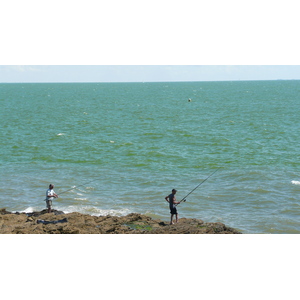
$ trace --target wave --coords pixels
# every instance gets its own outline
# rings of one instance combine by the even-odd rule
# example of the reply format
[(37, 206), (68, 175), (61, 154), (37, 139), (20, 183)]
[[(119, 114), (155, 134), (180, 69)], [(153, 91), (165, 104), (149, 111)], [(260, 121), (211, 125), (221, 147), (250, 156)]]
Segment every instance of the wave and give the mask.
[(78, 212), (84, 214), (88, 214), (94, 216), (125, 216), (132, 212), (128, 209), (116, 209), (118, 210), (110, 209), (100, 209), (96, 207), (92, 206), (69, 206), (67, 207), (62, 209), (63, 212), (66, 213)]
[[(57, 210), (62, 211), (66, 214), (76, 212), (84, 214), (88, 214), (92, 216), (125, 216), (133, 212), (133, 211), (130, 210), (126, 208), (122, 209), (101, 209), (94, 206), (82, 206), (70, 205), (72, 206), (64, 207), (52, 207)], [(18, 211), (20, 213), (30, 213), (43, 210), (45, 208), (43, 207), (29, 207), (21, 211)], [(11, 212), (16, 213), (17, 211), (13, 211)]]
[(296, 185), (300, 185), (300, 181), (296, 181), (294, 180), (292, 181), (291, 182), (291, 183)]
[(19, 213), (31, 213), (36, 210), (32, 207), (29, 207), (24, 210)]

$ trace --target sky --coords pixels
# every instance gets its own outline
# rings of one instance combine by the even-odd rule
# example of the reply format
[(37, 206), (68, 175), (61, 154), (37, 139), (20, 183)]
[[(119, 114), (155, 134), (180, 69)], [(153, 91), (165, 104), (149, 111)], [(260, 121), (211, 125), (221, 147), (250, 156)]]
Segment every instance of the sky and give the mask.
[(119, 0), (103, 1), (86, 0), (85, 2), (64, 0), (42, 1), (31, 0), (25, 1), (11, 0), (1, 6), (3, 13), (0, 20), (1, 36), (0, 61), (0, 82), (138, 82), (181, 81), (258, 80), (300, 79), (300, 44), (297, 39), (300, 20), (298, 16), (298, 1), (286, 0), (283, 5), (282, 1), (257, 0), (247, 1), (227, 0), (199, 1), (188, 0), (184, 1), (154, 0), (150, 2), (133, 0), (123, 1)]
[(154, 82), (177, 81), (216, 81), (239, 80), (266, 80), (289, 79), (300, 79), (300, 66), (285, 66), (279, 65), (275, 66), (265, 65), (260, 66), (250, 65), (169, 65), (84, 65), (2, 65), (0, 68), (0, 82), (4, 83), (21, 82), (119, 82)]

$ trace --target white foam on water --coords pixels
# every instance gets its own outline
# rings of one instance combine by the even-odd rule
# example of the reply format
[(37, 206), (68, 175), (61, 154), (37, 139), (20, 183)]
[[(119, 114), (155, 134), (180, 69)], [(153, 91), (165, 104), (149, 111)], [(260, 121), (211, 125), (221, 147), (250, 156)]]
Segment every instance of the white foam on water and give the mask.
[(291, 182), (291, 183), (296, 185), (300, 185), (300, 181), (296, 181), (294, 180), (292, 181)]
[(30, 213), (34, 211), (34, 208), (33, 207), (29, 207), (27, 208), (23, 211), (20, 211), (26, 213)]
[(89, 199), (85, 198), (74, 198), (74, 200), (81, 201), (87, 201)]
[(88, 186), (87, 185), (86, 190), (95, 190), (95, 187), (92, 187)]
[(100, 209), (96, 207), (92, 206), (67, 206), (69, 207), (59, 209), (61, 210), (65, 213), (79, 212), (79, 213), (92, 215), (93, 216), (125, 216), (127, 215), (132, 212), (128, 209), (121, 209), (117, 210), (111, 209), (106, 210), (104, 209)]
[(45, 207), (29, 207), (23, 210), (19, 210), (21, 211), (18, 210), (14, 211), (11, 212), (14, 213), (18, 212), (21, 213), (30, 213), (43, 210)]

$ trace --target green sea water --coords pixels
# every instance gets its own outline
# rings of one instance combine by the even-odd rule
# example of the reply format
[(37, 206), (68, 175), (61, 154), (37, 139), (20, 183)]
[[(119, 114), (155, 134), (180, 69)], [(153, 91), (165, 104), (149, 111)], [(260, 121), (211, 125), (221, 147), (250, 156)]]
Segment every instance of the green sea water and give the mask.
[(300, 233), (300, 207), (299, 203), (300, 187), (298, 135), (299, 131), (300, 81), (230, 81), (224, 82), (172, 82), (150, 83), (36, 83), (0, 84), (0, 101), (1, 121), (0, 144), (1, 154), (0, 159), (1, 169), (0, 208), (5, 207), (11, 211), (28, 211), (45, 209), (45, 191), (51, 182), (61, 197), (54, 201), (54, 208), (68, 212), (75, 211), (96, 215), (125, 215), (132, 212), (143, 213), (155, 218), (169, 220), (168, 203), (163, 199), (174, 188), (178, 189), (177, 200), (181, 199), (219, 167), (220, 169), (197, 189), (178, 207), (179, 217), (198, 218), (208, 222), (222, 222), (245, 233)]

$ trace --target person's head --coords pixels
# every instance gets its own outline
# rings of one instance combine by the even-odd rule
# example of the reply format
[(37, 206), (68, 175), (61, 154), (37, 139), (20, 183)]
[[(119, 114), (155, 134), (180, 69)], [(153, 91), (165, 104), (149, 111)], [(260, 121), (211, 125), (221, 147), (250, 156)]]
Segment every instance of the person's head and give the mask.
[(176, 189), (172, 189), (172, 193), (175, 194), (176, 194), (177, 190)]
[(52, 185), (51, 183), (49, 186), (49, 189), (53, 189), (54, 187), (53, 183)]

